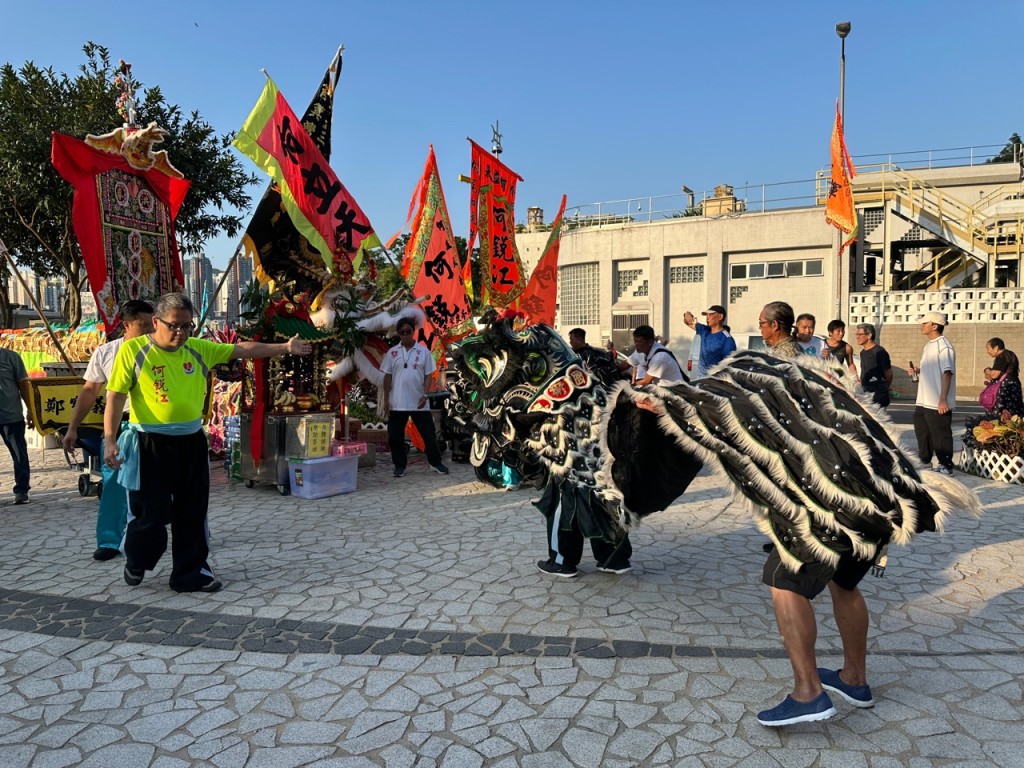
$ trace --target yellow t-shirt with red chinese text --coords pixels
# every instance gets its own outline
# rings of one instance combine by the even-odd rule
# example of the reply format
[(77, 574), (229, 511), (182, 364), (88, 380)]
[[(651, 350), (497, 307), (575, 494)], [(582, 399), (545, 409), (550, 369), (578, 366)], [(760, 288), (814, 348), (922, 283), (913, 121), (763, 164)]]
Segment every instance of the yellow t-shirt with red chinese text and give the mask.
[(147, 335), (124, 341), (115, 360), (107, 386), (108, 391), (129, 394), (131, 409), (131, 422), (142, 424), (164, 424), (192, 422), (202, 417), (207, 385), (207, 375), (213, 366), (228, 361), (234, 345), (217, 343), (203, 339), (189, 338), (183, 346), (171, 352), (162, 349)]

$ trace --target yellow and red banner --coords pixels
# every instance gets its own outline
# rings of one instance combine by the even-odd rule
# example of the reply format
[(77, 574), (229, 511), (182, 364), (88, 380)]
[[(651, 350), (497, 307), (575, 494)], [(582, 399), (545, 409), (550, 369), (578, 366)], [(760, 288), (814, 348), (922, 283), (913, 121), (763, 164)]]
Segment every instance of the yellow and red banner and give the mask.
[(844, 138), (842, 120), (837, 102), (835, 121), (831, 139), (831, 180), (826, 205), (826, 222), (838, 228), (848, 236), (840, 247), (840, 254), (856, 239), (857, 221), (850, 180), (856, 176), (856, 170), (849, 155)]
[(523, 179), (472, 140), (471, 167), (470, 234), (466, 252), (471, 255), (475, 238), (479, 234), (483, 302), (500, 309), (514, 304), (525, 287), (526, 281), (515, 241), (514, 207), (517, 182)]
[(380, 247), (380, 242), (367, 217), (333, 171), (321, 151), (269, 77), (260, 99), (233, 142), (236, 148), (251, 159), (279, 185), (282, 201), (294, 225), (321, 254), (329, 270), (346, 275), (359, 266), (366, 248)]
[(419, 338), (432, 352), (436, 360), (443, 354), (443, 344), (461, 337), (473, 330), (471, 308), (462, 279), (459, 254), (454, 242), (434, 151), (431, 144), (421, 181), (417, 184), (412, 203), (418, 205), (402, 263), (402, 273), (417, 299), (426, 297), (422, 306), (427, 318)]
[(525, 316), (527, 324), (541, 323), (554, 327), (558, 299), (557, 292), (558, 262), (562, 220), (566, 204), (566, 196), (563, 196), (558, 213), (553, 223), (551, 232), (542, 255), (531, 275), (528, 283), (519, 300), (519, 309)]

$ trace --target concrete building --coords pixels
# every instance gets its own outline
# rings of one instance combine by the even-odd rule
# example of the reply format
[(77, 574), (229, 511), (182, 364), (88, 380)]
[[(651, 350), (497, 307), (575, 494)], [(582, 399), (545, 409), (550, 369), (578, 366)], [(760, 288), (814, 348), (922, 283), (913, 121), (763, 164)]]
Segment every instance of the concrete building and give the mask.
[[(977, 395), (987, 358), (983, 342), (1000, 335), (1010, 349), (1024, 350), (1024, 289), (1020, 288), (1024, 213), (1024, 192), (1020, 162), (985, 164), (985, 153), (973, 151), (969, 155), (907, 171), (914, 161), (899, 157), (879, 166), (865, 166), (852, 184), (859, 222), (858, 240), (839, 258), (839, 235), (823, 218), (830, 171), (823, 169), (810, 180), (735, 189), (722, 184), (695, 204), (692, 193), (599, 203), (567, 210), (559, 260), (559, 332), (582, 326), (593, 344), (612, 339), (620, 349), (630, 346), (632, 328), (650, 323), (679, 355), (687, 354), (694, 334), (683, 322), (683, 313), (722, 303), (728, 310), (728, 322), (741, 347), (758, 347), (762, 341), (756, 323), (761, 307), (769, 301), (786, 300), (797, 311), (816, 315), (820, 335), (832, 319), (877, 325), (880, 340), (899, 367), (918, 360), (924, 343), (916, 319), (932, 309), (948, 313), (951, 321), (946, 333), (958, 351), (959, 395)], [(527, 270), (537, 264), (547, 239), (542, 212), (531, 209), (526, 231), (517, 235), (517, 244)]]
[(244, 292), (245, 288), (252, 279), (254, 270), (252, 257), (240, 247), (237, 256), (231, 266), (223, 291), (226, 297), (227, 303), (226, 322), (234, 328), (238, 325), (240, 317), (239, 312), (241, 297)]
[(204, 256), (198, 256), (184, 261), (185, 293), (190, 299), (195, 307), (197, 312), (201, 314), (204, 304), (204, 297), (208, 300), (212, 299), (214, 290), (216, 286), (213, 277), (213, 268), (209, 259)]

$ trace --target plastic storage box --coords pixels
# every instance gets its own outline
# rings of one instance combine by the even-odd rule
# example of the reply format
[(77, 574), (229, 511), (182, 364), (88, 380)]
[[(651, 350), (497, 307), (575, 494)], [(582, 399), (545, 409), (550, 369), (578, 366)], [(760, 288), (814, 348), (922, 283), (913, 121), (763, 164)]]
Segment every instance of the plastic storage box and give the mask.
[(291, 493), (298, 497), (308, 499), (319, 499), (355, 491), (357, 482), (358, 456), (330, 457), (303, 460), (290, 458), (288, 464)]

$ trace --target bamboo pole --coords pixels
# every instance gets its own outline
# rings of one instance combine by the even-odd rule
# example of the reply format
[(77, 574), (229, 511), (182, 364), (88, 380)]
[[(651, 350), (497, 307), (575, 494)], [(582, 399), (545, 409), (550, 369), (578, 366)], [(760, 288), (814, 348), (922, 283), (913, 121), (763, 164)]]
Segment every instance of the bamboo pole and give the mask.
[(17, 268), (12, 256), (1, 238), (0, 240), (0, 249), (13, 274), (22, 286), (28, 296), (44, 325), (56, 349), (66, 365), (70, 375), (75, 376), (76, 372), (73, 364), (54, 332), (49, 322), (32, 292)]

